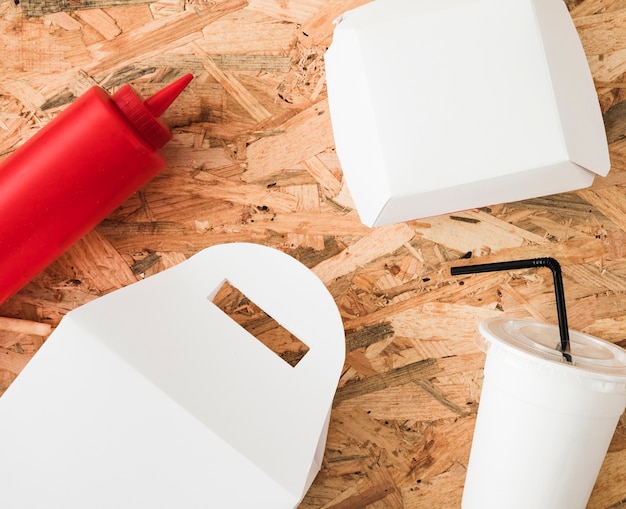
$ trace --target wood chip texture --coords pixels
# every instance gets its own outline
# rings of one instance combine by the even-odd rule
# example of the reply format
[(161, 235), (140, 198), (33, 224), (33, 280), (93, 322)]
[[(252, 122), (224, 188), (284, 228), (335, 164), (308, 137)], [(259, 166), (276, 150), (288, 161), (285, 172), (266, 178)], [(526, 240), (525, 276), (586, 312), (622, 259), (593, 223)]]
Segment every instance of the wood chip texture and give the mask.
[[(478, 322), (491, 315), (528, 318), (557, 323), (551, 274), (545, 269), (451, 277), (451, 265), (550, 256), (562, 263), (570, 326), (626, 347), (626, 83), (626, 2), (622, 0), (567, 0), (585, 48), (609, 134), (612, 172), (585, 190), (371, 229), (360, 223), (335, 152), (327, 99), (323, 56), (332, 38), (334, 18), (368, 0), (158, 0), (36, 0), (0, 0), (0, 159), (11, 153), (94, 83), (113, 93), (125, 82), (146, 96), (189, 71), (196, 78), (163, 117), (175, 135), (164, 151), (168, 167), (0, 308), (0, 393), (4, 392), (69, 311), (98, 297), (170, 268), (208, 246), (235, 241), (255, 242), (280, 249), (311, 267), (331, 292), (343, 318), (346, 334), (346, 361), (334, 403), (322, 469), (300, 506), (304, 509), (459, 508), (483, 378), (484, 355), (473, 342)], [(626, 502), (626, 417), (622, 417), (588, 505), (590, 509), (618, 508)]]

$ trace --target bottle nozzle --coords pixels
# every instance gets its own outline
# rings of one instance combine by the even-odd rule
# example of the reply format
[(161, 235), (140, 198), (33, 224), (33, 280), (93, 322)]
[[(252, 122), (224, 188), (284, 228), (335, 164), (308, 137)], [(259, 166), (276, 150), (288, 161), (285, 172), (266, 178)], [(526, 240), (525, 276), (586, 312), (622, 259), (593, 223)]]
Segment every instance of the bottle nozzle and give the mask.
[(144, 101), (128, 84), (121, 87), (113, 96), (114, 101), (130, 122), (154, 148), (159, 149), (171, 139), (172, 135), (166, 124), (159, 118), (178, 96), (194, 77), (191, 73), (186, 75), (162, 89)]
[(193, 78), (193, 74), (188, 73), (151, 96), (144, 101), (144, 105), (151, 114), (155, 117), (161, 116), (187, 86)]

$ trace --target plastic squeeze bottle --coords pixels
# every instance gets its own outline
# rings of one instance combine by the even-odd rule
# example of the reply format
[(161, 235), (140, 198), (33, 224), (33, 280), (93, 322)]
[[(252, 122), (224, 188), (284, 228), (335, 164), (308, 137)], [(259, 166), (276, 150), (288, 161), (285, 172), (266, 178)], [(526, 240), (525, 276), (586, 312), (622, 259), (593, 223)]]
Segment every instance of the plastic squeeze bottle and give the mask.
[(112, 96), (99, 86), (92, 87), (23, 145), (0, 163), (0, 305), (164, 168), (166, 163), (159, 150), (171, 139), (172, 134), (160, 117), (194, 77), (188, 73), (144, 101), (129, 85), (124, 85)]

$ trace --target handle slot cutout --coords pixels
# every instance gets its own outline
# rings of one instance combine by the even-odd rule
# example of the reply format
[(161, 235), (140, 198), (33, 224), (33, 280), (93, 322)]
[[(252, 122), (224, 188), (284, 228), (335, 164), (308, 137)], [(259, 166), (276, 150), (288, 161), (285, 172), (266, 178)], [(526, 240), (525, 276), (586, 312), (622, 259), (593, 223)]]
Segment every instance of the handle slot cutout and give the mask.
[(212, 297), (212, 302), (222, 311), (290, 366), (295, 367), (304, 357), (309, 350), (307, 345), (282, 326), (249, 298), (226, 279)]

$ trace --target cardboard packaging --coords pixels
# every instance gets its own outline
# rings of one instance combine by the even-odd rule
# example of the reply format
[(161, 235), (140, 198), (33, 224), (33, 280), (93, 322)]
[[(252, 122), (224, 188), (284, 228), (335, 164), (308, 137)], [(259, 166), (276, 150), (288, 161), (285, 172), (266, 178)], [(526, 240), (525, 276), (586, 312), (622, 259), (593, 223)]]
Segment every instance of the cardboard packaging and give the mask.
[(370, 227), (573, 190), (591, 185), (596, 174), (606, 176), (610, 167), (606, 136), (594, 84), (578, 34), (563, 0), (377, 0), (347, 12), (337, 22), (333, 40), (325, 58), (330, 109), (336, 148), (348, 186), (363, 223)]
[[(344, 361), (345, 345), (343, 325), (332, 295), (311, 271), (288, 255), (261, 245), (235, 243), (210, 247), (176, 267), (98, 299), (69, 313), (2, 397), (0, 403), (0, 507), (15, 509), (54, 507), (67, 509), (156, 508), (296, 508), (321, 466), (332, 401)], [(301, 361), (293, 368), (218, 308), (211, 300), (226, 280), (310, 348)]]

